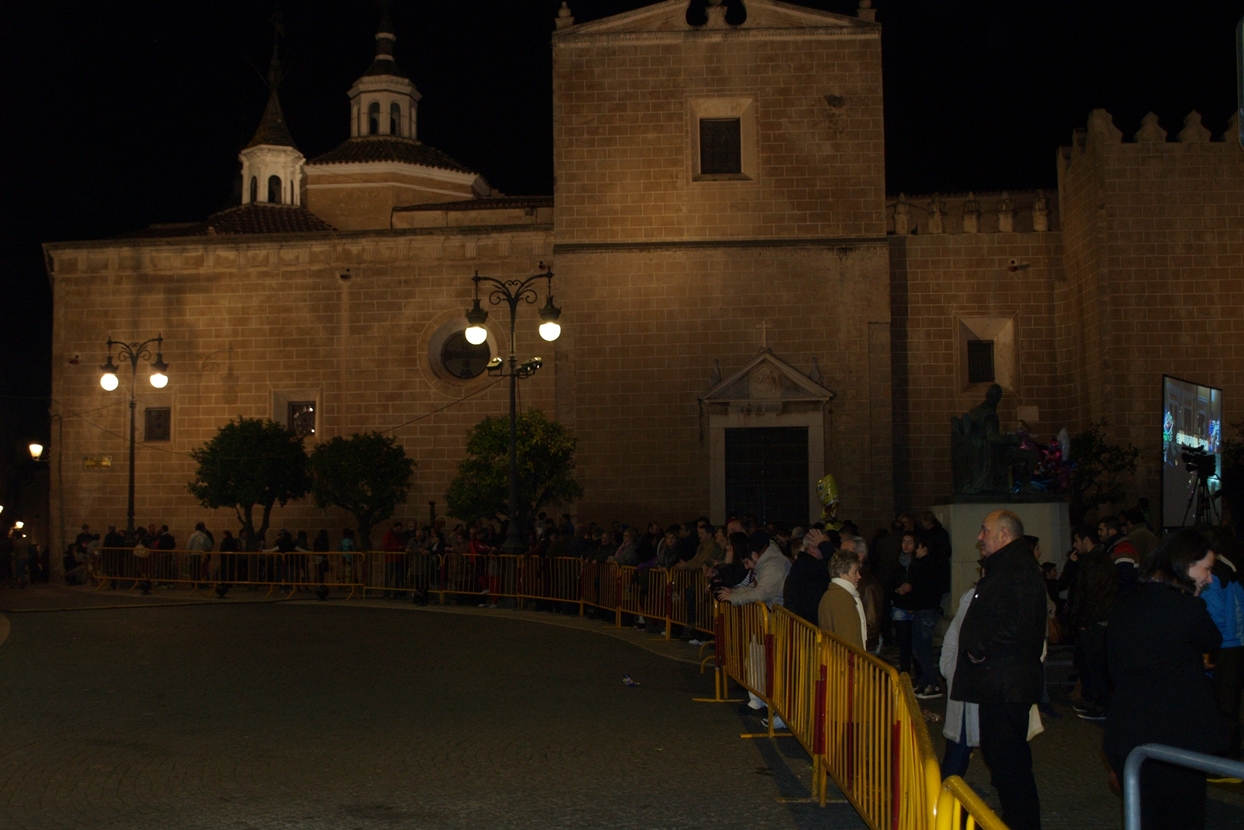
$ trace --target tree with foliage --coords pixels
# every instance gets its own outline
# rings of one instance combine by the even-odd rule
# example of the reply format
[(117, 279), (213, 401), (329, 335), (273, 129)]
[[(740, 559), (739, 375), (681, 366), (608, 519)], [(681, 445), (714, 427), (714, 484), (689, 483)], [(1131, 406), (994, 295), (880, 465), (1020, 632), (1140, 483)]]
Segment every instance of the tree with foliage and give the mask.
[(1073, 526), (1080, 524), (1090, 512), (1104, 504), (1115, 504), (1122, 500), (1124, 494), (1123, 479), (1135, 472), (1139, 450), (1130, 444), (1122, 445), (1107, 441), (1108, 422), (1103, 419), (1072, 437), (1070, 458), (1074, 466), (1068, 489), (1070, 519)]
[[(307, 458), (300, 437), (287, 427), (270, 420), (239, 417), (220, 428), (212, 439), (189, 453), (199, 466), (188, 489), (204, 507), (212, 509), (233, 507), (241, 525), (253, 544), (266, 536), (273, 506), (302, 498), (308, 490)], [(262, 508), (262, 519), (259, 528), (254, 527), (254, 509), (257, 505)]]
[(398, 504), (405, 503), (415, 464), (395, 439), (376, 432), (353, 434), (348, 438), (336, 437), (315, 447), (309, 458), (312, 492), (319, 508), (335, 505), (352, 514), (357, 522), (361, 550), (371, 550), (370, 531), (379, 523), (392, 516)]
[[(549, 419), (538, 409), (519, 414), (517, 421), (518, 494), (520, 509), (530, 516), (544, 507), (566, 504), (582, 495), (583, 489), (574, 478), (574, 457), (577, 441), (560, 423)], [(508, 517), (509, 416), (490, 417), (479, 422), (468, 435), (466, 453), (446, 494), (447, 507), (451, 515), (469, 522), (482, 518)]]

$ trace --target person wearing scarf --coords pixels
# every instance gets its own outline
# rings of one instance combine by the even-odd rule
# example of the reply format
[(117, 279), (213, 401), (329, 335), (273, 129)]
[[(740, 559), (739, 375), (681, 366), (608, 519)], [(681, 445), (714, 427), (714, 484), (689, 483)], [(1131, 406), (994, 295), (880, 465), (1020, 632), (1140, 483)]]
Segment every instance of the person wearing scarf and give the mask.
[(822, 630), (836, 636), (859, 649), (864, 651), (867, 635), (867, 624), (862, 602), (858, 590), (860, 575), (860, 560), (858, 554), (849, 550), (838, 550), (831, 558), (829, 568), (832, 579), (818, 606), (818, 623)]

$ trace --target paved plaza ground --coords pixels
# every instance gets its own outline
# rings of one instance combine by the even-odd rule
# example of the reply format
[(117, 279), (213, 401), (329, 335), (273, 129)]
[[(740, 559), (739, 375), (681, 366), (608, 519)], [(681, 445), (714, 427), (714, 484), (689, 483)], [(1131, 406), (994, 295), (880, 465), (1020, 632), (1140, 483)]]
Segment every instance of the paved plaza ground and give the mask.
[[(694, 663), (675, 661), (598, 632), (512, 619), (515, 612), (449, 613), (390, 603), (299, 602), (251, 603), (231, 600), (215, 604), (7, 614), (12, 630), (0, 651), (0, 825), (9, 828), (526, 828), (861, 827), (850, 806), (785, 803), (778, 799), (806, 797), (810, 766), (796, 743), (739, 740), (742, 719), (732, 706), (692, 702), (712, 686)], [(73, 592), (56, 591), (46, 605), (73, 605)], [(0, 606), (13, 608), (15, 591), (3, 591)], [(622, 674), (631, 674), (641, 686), (624, 687)]]
[[(739, 732), (759, 728), (729, 705), (694, 703), (691, 697), (711, 694), (711, 677), (699, 673), (695, 648), (595, 622), (535, 612), (426, 608), (376, 601), (261, 601), (261, 594), (187, 600), (186, 591), (158, 591), (151, 597), (44, 586), (1, 591), (0, 664), (0, 826), (18, 828), (467, 828), (572, 827), (633, 828), (862, 828), (851, 807), (840, 803), (822, 809), (805, 802), (811, 766), (796, 741), (740, 740)], [(1119, 827), (1118, 800), (1106, 789), (1099, 728), (1067, 713), (1032, 743), (1047, 828)], [(1244, 795), (1238, 789), (1212, 788), (1210, 828), (1244, 827)], [(974, 758), (968, 780), (992, 802), (987, 770)], [(641, 685), (625, 687), (621, 675), (631, 674)]]

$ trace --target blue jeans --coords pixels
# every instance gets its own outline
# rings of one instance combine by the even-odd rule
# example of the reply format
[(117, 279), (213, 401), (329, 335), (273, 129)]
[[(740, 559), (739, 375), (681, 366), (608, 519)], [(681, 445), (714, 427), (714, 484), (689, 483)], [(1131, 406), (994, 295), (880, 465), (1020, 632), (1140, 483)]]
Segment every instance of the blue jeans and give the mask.
[(913, 611), (912, 655), (919, 666), (918, 688), (938, 684), (939, 678), (939, 670), (932, 657), (932, 639), (941, 615), (940, 609)]
[(947, 739), (945, 751), (941, 766), (941, 775), (943, 780), (953, 775), (962, 777), (967, 771), (972, 752), (972, 748), (968, 743), (966, 731), (966, 704), (964, 704), (958, 734), (958, 740)]

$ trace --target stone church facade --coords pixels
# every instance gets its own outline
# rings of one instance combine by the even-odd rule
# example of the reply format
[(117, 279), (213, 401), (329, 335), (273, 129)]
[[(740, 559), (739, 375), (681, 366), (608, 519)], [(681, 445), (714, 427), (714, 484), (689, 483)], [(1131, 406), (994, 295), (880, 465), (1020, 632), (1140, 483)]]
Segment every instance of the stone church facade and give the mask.
[[(98, 385), (105, 340), (163, 336), (171, 383), (157, 391), (138, 375), (137, 521), (166, 523), (183, 539), (198, 519), (232, 527), (230, 512), (208, 517), (185, 490), (195, 467), (187, 454), (238, 414), (290, 422), (315, 441), (365, 430), (392, 431), (419, 465), (403, 518), (423, 519), (451, 480), (472, 424), (508, 410), (507, 388), (482, 374), (482, 361), (510, 350), (504, 315), (494, 306), (487, 347), (472, 349), (461, 338), (475, 274), (513, 279), (551, 267), (563, 334), (553, 345), (538, 339), (535, 308), (520, 309), (516, 353), (544, 358), (544, 369), (520, 385), (521, 407), (541, 408), (575, 432), (583, 499), (569, 509), (584, 520), (673, 521), (741, 509), (802, 522), (819, 510), (812, 487), (826, 471), (839, 480), (843, 513), (870, 527), (902, 508), (925, 508), (950, 493), (949, 418), (980, 401), (989, 375), (1004, 387), (1003, 423), (1025, 420), (1041, 436), (1105, 417), (1143, 452), (1134, 494), (1157, 499), (1161, 374), (1177, 375), (1243, 395), (1244, 155), (1235, 139), (1215, 140), (1192, 112), (1178, 136), (1167, 136), (1152, 118), (1127, 142), (1102, 110), (1057, 153), (1058, 192), (886, 196), (880, 26), (867, 8), (848, 18), (771, 0), (750, 0), (746, 22), (732, 27), (717, 6), (702, 27), (687, 24), (685, 0), (668, 0), (602, 20), (577, 25), (564, 7), (553, 36), (555, 190), (551, 197), (502, 197), (481, 175), (417, 140), (418, 91), (394, 60), (392, 27), (381, 24), (375, 61), (350, 90), (350, 139), (323, 156), (305, 160), (285, 126), (275, 88), (254, 140), (241, 153), (243, 203), (195, 224), (157, 227), (119, 239), (45, 245), (54, 296), (52, 542), (65, 526), (123, 524), (126, 504), (127, 387), (109, 394)], [(338, 529), (345, 519), (307, 501), (278, 510), (275, 527)]]

